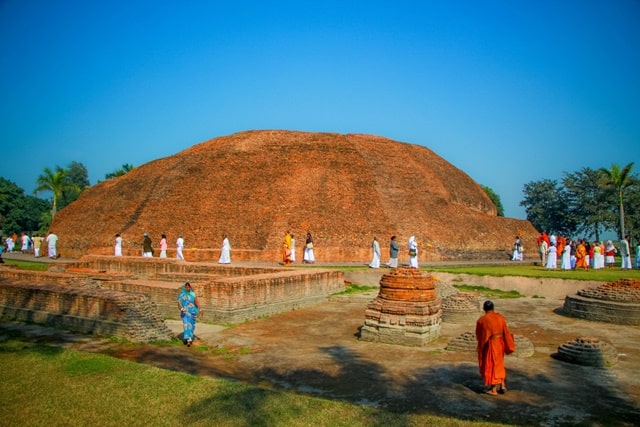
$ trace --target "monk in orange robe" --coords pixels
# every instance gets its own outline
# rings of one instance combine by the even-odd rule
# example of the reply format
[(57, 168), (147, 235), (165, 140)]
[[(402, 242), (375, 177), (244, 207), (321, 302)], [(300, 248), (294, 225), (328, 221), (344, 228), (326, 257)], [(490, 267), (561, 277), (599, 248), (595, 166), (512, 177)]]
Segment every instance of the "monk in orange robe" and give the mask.
[(584, 240), (581, 240), (578, 244), (576, 248), (576, 254), (575, 252), (576, 262), (576, 268), (582, 268), (586, 270), (588, 270), (588, 265), (586, 255), (587, 257), (587, 252), (586, 248), (584, 244)]
[(283, 245), (283, 261), (284, 265), (288, 265), (291, 264), (291, 248), (292, 244), (291, 235), (289, 231), (287, 231), (284, 238)]
[(476, 323), (477, 352), (478, 356), (479, 371), (484, 381), (484, 385), (490, 387), (485, 393), (496, 396), (499, 393), (505, 393), (507, 390), (505, 383), (506, 375), (506, 370), (504, 364), (504, 355), (512, 353), (515, 349), (515, 344), (513, 336), (510, 332), (504, 317), (494, 311), (494, 305), (492, 301), (486, 301), (483, 306), (484, 314)]

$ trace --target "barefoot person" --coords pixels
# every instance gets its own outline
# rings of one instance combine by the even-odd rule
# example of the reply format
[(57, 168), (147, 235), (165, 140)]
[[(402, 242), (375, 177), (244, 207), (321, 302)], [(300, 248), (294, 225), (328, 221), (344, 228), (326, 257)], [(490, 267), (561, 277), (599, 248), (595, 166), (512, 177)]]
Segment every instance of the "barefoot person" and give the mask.
[(187, 346), (191, 346), (195, 336), (194, 334), (196, 323), (196, 318), (200, 312), (200, 305), (197, 297), (189, 282), (186, 282), (181, 288), (181, 292), (178, 297), (178, 306), (181, 312), (181, 316), (183, 323), (183, 341)]
[(515, 349), (515, 345), (513, 337), (508, 328), (506, 321), (502, 315), (495, 312), (493, 302), (487, 300), (482, 307), (485, 313), (477, 322), (476, 325), (477, 351), (478, 355), (479, 371), (484, 380), (484, 385), (490, 388), (485, 392), (490, 395), (496, 395), (499, 393), (505, 393), (507, 389), (505, 384), (506, 374), (504, 363), (504, 355), (512, 353)]

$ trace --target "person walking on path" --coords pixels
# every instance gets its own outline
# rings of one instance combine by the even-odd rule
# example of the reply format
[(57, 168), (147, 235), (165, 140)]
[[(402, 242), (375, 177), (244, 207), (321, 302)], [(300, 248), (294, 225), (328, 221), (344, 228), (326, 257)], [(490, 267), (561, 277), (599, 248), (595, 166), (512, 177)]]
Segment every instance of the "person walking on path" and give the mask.
[(372, 248), (372, 260), (370, 264), (369, 265), (370, 268), (376, 268), (376, 269), (380, 267), (380, 256), (381, 258), (380, 250), (380, 246), (376, 236), (373, 237)]
[(418, 261), (418, 245), (415, 236), (411, 236), (409, 240), (408, 246), (409, 252), (409, 267), (418, 269), (419, 268)]
[(621, 266), (622, 269), (632, 269), (631, 258), (630, 246), (629, 239), (629, 235), (626, 235), (620, 242)]
[(184, 260), (183, 252), (184, 246), (184, 240), (181, 234), (179, 234), (176, 243), (176, 258), (179, 260)]
[(160, 246), (160, 253), (159, 257), (162, 258), (166, 258), (167, 256), (167, 250), (168, 246), (166, 236), (167, 235), (163, 234), (161, 235)]
[(551, 244), (548, 249), (547, 251), (546, 258), (546, 268), (549, 269), (556, 269), (557, 267), (557, 249), (554, 244)]
[(231, 248), (229, 240), (226, 234), (224, 234), (223, 237), (222, 247), (221, 250), (221, 254), (218, 262), (221, 264), (229, 264), (231, 263), (231, 259), (230, 252)]
[(483, 305), (484, 315), (477, 320), (476, 327), (477, 351), (479, 371), (484, 381), (484, 385), (489, 388), (484, 393), (494, 396), (500, 393), (506, 393), (507, 389), (505, 382), (506, 378), (506, 371), (504, 363), (504, 355), (513, 353), (515, 350), (515, 343), (513, 335), (510, 332), (505, 319), (502, 315), (495, 312), (493, 302), (488, 300)]
[(291, 263), (294, 263), (296, 259), (296, 241), (293, 233), (291, 233), (291, 252), (290, 259)]
[(178, 307), (181, 312), (181, 317), (183, 324), (183, 343), (190, 347), (195, 337), (196, 318), (201, 313), (200, 304), (196, 294), (189, 282), (187, 282), (181, 287), (181, 291), (178, 297)]
[(516, 236), (516, 239), (513, 246), (513, 252), (512, 261), (523, 261), (523, 247), (522, 242), (519, 236)]
[(615, 255), (617, 252), (617, 250), (614, 245), (612, 241), (613, 240), (608, 240), (605, 247), (605, 260), (606, 264), (610, 269), (615, 263)]
[(303, 258), (303, 262), (307, 264), (313, 264), (315, 261), (314, 248), (314, 244), (312, 236), (310, 232), (307, 232), (307, 234), (306, 238)]
[(115, 237), (114, 256), (119, 257), (117, 256), (122, 256), (122, 246), (123, 240), (120, 234), (116, 234)]
[(575, 268), (581, 268), (588, 271), (587, 251), (584, 242), (584, 240), (580, 240), (577, 245), (575, 255), (576, 259), (576, 263)]
[(282, 257), (283, 263), (286, 267), (287, 266), (292, 263), (291, 262), (291, 235), (289, 231), (288, 229), (284, 235), (282, 251)]
[(398, 263), (399, 247), (395, 235), (391, 236), (391, 237), (389, 249), (389, 257), (390, 257), (388, 262), (386, 265), (391, 268), (396, 268), (398, 267)]
[(57, 257), (57, 245), (58, 237), (55, 233), (51, 232), (50, 232), (46, 239), (47, 244), (48, 248), (48, 257), (51, 259), (56, 259)]
[(150, 238), (146, 232), (143, 235), (143, 245), (142, 256), (150, 258), (153, 257), (153, 251), (152, 242)]

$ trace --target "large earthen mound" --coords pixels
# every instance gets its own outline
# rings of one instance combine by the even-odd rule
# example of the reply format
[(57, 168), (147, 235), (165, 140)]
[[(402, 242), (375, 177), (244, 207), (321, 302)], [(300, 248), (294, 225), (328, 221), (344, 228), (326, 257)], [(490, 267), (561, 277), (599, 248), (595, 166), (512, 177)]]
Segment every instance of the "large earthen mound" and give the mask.
[(369, 135), (275, 131), (249, 131), (213, 139), (196, 145), (177, 154), (141, 165), (122, 177), (102, 182), (83, 192), (79, 199), (56, 215), (51, 229), (60, 236), (60, 248), (63, 254), (73, 256), (112, 246), (115, 233), (120, 233), (125, 240), (125, 247), (135, 248), (147, 231), (156, 245), (162, 233), (166, 233), (171, 249), (179, 233), (184, 236), (187, 248), (218, 249), (224, 233), (228, 235), (234, 251), (270, 255), (279, 251), (285, 230), (290, 229), (302, 246), (307, 229), (314, 235), (317, 261), (361, 260), (368, 258), (372, 236), (378, 235), (384, 249), (394, 233), (403, 249), (412, 234), (423, 244), (420, 259), (446, 259), (508, 254), (516, 234), (521, 234), (533, 257), (536, 231), (528, 221), (497, 217), (495, 207), (477, 183), (464, 173), (427, 148)]

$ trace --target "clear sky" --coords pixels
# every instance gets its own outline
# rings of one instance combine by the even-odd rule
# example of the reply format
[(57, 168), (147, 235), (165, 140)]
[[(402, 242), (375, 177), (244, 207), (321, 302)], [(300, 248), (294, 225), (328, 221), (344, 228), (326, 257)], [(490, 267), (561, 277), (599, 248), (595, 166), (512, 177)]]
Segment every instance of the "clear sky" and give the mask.
[(527, 182), (562, 178), (562, 173), (637, 161), (635, 171), (640, 172), (640, 4), (639, 0), (368, 1), (272, 1), (0, 0), (0, 174), (31, 193), (44, 167), (67, 166), (74, 160), (86, 165), (92, 185), (126, 162), (135, 166), (176, 153), (205, 140), (246, 130), (271, 129), (373, 134), (428, 147), (500, 196), (507, 216), (525, 219), (522, 188)]

